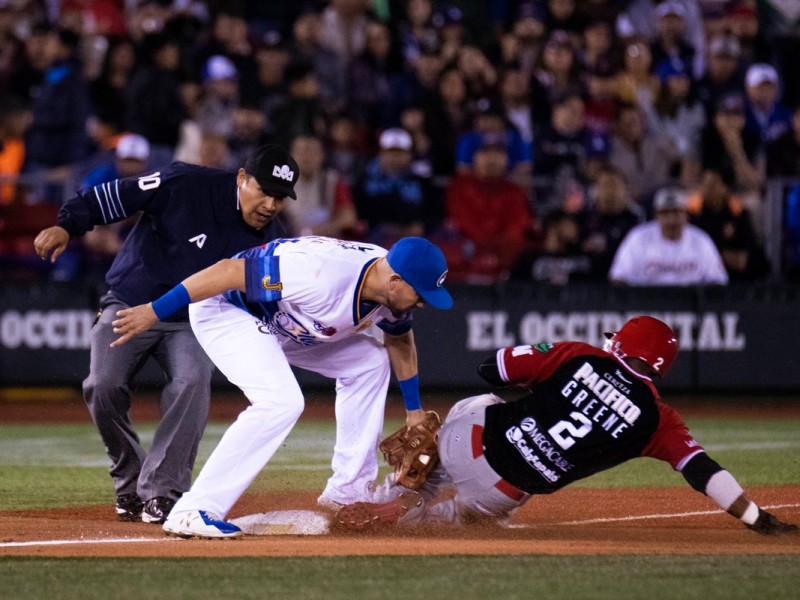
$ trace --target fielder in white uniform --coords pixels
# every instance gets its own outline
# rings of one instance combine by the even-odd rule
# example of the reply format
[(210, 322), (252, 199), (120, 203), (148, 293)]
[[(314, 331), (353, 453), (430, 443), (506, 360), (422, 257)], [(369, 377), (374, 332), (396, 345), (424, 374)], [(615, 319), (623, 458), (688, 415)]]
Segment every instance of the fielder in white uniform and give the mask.
[(728, 284), (728, 275), (721, 257), (713, 241), (707, 233), (688, 222), (686, 193), (674, 188), (665, 188), (657, 192), (654, 200), (655, 220), (635, 227), (626, 235), (616, 253), (609, 272), (609, 279), (614, 282), (632, 285), (653, 285), (678, 286), (700, 284)]
[[(222, 373), (243, 391), (251, 404), (228, 429), (191, 488), (176, 504), (164, 525), (165, 532), (183, 537), (239, 537), (242, 531), (223, 519), (283, 442), (304, 409), (303, 395), (289, 365), (301, 367), (336, 379), (336, 437), (331, 476), (318, 502), (332, 507), (370, 498), (378, 472), (377, 447), (382, 431), (385, 402), (392, 366), (404, 397), (409, 426), (425, 418), (420, 406), (416, 348), (411, 327), (411, 310), (429, 304), (444, 310), (452, 307), (452, 299), (443, 286), (448, 266), (439, 248), (421, 238), (402, 238), (388, 252), (379, 246), (320, 237), (280, 239), (243, 252), (191, 276), (155, 302), (120, 311), (114, 324), (118, 346), (178, 308), (189, 305), (191, 326), (199, 342)], [(383, 342), (367, 332), (374, 324), (383, 331)]]

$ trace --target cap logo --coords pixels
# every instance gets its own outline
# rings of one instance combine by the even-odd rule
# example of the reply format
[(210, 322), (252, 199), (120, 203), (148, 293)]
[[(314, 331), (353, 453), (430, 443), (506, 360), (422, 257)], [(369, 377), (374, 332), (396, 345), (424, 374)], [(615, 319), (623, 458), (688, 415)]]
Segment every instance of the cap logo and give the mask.
[(442, 274), (437, 281), (436, 286), (441, 288), (445, 281), (448, 271), (449, 270), (445, 270)]
[(287, 164), (280, 167), (276, 165), (273, 168), (272, 175), (281, 179), (289, 181), (293, 181), (294, 173)]

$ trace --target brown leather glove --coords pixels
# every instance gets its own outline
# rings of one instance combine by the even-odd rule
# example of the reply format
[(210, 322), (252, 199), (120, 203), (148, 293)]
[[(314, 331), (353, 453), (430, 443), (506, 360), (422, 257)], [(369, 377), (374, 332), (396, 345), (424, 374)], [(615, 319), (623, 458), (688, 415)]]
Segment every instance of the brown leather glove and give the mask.
[(395, 483), (413, 490), (419, 489), (426, 480), (429, 474), (438, 464), (439, 460), (437, 444), (438, 440), (438, 432), (442, 423), (441, 419), (435, 411), (427, 411), (423, 423), (410, 427), (404, 426), (384, 439), (379, 446), (388, 464), (394, 468)]

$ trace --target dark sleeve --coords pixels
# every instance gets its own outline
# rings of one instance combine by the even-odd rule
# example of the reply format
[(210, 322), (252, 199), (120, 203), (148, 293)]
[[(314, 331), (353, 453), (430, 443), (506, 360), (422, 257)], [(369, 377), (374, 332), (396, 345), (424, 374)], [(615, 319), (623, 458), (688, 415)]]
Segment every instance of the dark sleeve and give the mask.
[(692, 457), (686, 464), (681, 471), (681, 473), (692, 488), (700, 492), (705, 494), (708, 482), (714, 474), (723, 470), (721, 466), (709, 457), (704, 451)]
[(403, 335), (412, 329), (412, 316), (410, 312), (397, 319), (383, 319), (375, 325), (389, 335), (398, 336)]
[(503, 380), (500, 374), (497, 363), (497, 358), (496, 353), (488, 357), (481, 363), (478, 366), (477, 370), (479, 375), (491, 385), (497, 387), (508, 386), (509, 384)]
[[(153, 172), (137, 177), (118, 179), (81, 190), (73, 197), (65, 201), (58, 213), (58, 224), (66, 230), (72, 237), (81, 236), (97, 225), (108, 224), (124, 220), (139, 211), (154, 213), (163, 210), (167, 195), (162, 193), (166, 187), (178, 184), (179, 177), (171, 166), (165, 170)], [(154, 198), (160, 194), (162, 201), (154, 202)]]

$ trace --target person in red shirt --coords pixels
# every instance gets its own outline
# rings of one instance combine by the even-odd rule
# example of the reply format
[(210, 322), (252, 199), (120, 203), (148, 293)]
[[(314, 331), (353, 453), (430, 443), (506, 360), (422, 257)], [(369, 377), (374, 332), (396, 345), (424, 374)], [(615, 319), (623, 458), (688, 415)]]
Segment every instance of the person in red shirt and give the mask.
[[(384, 491), (395, 499), (382, 504), (356, 503), (340, 510), (336, 520), (346, 528), (361, 529), (383, 523), (419, 524), (428, 523), (466, 524), (490, 520), (503, 520), (534, 495), (553, 493), (567, 485), (637, 457), (649, 457), (665, 461), (682, 474), (691, 487), (705, 495), (752, 530), (765, 534), (797, 531), (797, 525), (785, 523), (750, 500), (734, 477), (708, 456), (701, 444), (695, 440), (677, 411), (663, 403), (653, 381), (667, 373), (679, 350), (673, 329), (653, 317), (639, 316), (627, 321), (619, 331), (606, 334), (608, 339), (603, 349), (573, 341), (502, 348), (478, 367), (479, 374), (494, 386), (517, 385), (527, 388), (529, 394), (509, 403), (491, 393), (464, 399), (452, 407), (439, 433), (438, 447), (441, 463), (419, 492), (389, 484)], [(455, 487), (455, 495), (447, 499), (440, 491)]]
[[(486, 134), (473, 158), (473, 172), (459, 174), (451, 181), (446, 190), (446, 204), (447, 226), (455, 231), (462, 244), (458, 246), (461, 256), (448, 256), (448, 262), (451, 266), (450, 275), (453, 280), (480, 281), (491, 283), (503, 277), (511, 266), (530, 243), (535, 225), (527, 195), (524, 189), (509, 178), (509, 155), (504, 137)], [(461, 264), (463, 272), (458, 269)]]

